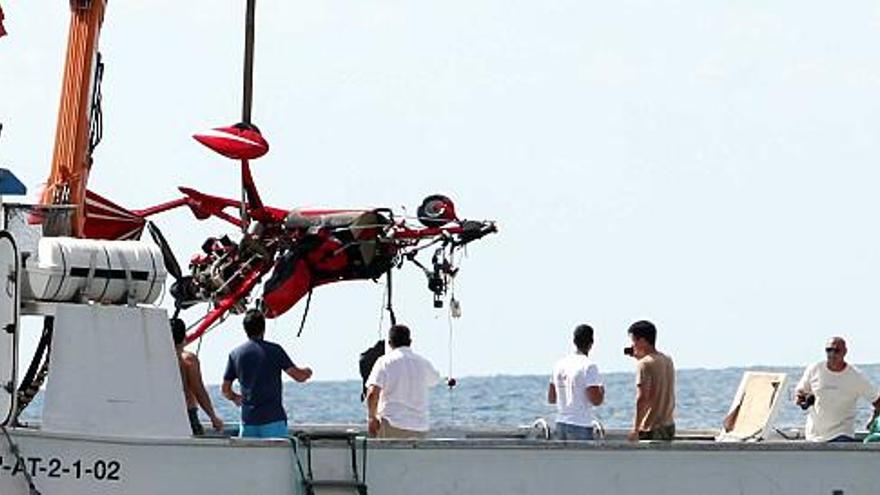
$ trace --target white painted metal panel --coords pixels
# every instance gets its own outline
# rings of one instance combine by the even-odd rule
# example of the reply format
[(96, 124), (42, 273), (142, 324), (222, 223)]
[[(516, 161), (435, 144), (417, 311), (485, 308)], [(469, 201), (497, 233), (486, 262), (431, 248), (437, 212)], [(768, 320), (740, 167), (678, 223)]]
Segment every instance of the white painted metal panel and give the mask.
[(48, 376), (43, 414), (43, 427), (45, 431), (151, 438), (187, 437), (191, 436), (178, 362), (165, 310), (159, 308), (56, 303), (54, 307), (54, 324), (50, 371)]
[(13, 441), (19, 446), (22, 458), (20, 463), (11, 453), (5, 439), (0, 435), (0, 495), (28, 495), (32, 493), (27, 486), (24, 471), (30, 474), (36, 489), (43, 495), (154, 495), (158, 494), (255, 495), (302, 495), (301, 484), (297, 482), (291, 443), (281, 440), (197, 439), (161, 440), (125, 439), (16, 430), (11, 431)]
[(9, 232), (4, 231), (0, 233), (0, 387), (0, 423), (6, 424), (14, 411), (16, 400), (17, 374), (17, 347), (19, 295), (19, 257), (15, 243)]
[[(708, 495), (877, 495), (880, 484), (880, 448), (863, 444), (832, 445), (801, 442), (786, 444), (687, 442), (632, 444), (625, 441), (605, 444), (565, 445), (561, 442), (488, 442), (455, 440), (451, 441), (404, 442), (398, 447), (384, 447), (379, 441), (368, 444), (366, 483), (371, 494), (473, 495), (599, 495)], [(317, 477), (324, 479), (345, 479), (351, 469), (344, 456), (345, 449), (318, 448), (313, 454), (313, 466)]]

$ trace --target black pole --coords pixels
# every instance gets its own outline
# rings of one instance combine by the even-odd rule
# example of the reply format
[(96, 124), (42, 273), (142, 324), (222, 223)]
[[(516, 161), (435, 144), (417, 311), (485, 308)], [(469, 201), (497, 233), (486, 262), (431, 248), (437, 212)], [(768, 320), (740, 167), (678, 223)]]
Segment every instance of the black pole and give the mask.
[(392, 274), (392, 268), (389, 268), (387, 272), (387, 304), (386, 308), (389, 314), (391, 323), (392, 326), (397, 324), (396, 317), (393, 309)]
[(251, 118), (253, 87), (254, 42), (255, 24), (255, 6), (256, 0), (247, 0), (246, 24), (245, 43), (245, 50), (243, 76), (243, 94), (242, 123), (251, 124)]

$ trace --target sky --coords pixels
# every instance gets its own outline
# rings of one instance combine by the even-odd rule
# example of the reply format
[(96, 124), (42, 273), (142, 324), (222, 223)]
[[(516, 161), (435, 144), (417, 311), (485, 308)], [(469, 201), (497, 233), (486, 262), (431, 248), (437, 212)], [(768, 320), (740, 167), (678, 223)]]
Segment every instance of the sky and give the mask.
[[(877, 312), (880, 234), (877, 228), (880, 136), (880, 11), (874, 2), (682, 2), (674, 0), (583, 1), (447, 0), (442, 2), (262, 0), (258, 2), (254, 116), (272, 150), (252, 165), (263, 199), (275, 206), (387, 206), (413, 212), (423, 197), (436, 192), (452, 196), (462, 217), (498, 220), (501, 233), (471, 246), (455, 285), (464, 315), (450, 325), (447, 312), (434, 310), (422, 274), (408, 266), (395, 279), (397, 317), (413, 329), (414, 348), (452, 376), (549, 373), (553, 361), (570, 350), (573, 326), (589, 322), (596, 330), (595, 360), (604, 371), (630, 371), (634, 363), (622, 354), (630, 323), (648, 318), (658, 326), (658, 347), (672, 356), (679, 368), (806, 364), (821, 358), (826, 337), (842, 334), (849, 342), (852, 362), (880, 362)], [(240, 120), (244, 2), (240, 0), (109, 1), (100, 44), (104, 59), (104, 140), (96, 151), (89, 188), (129, 207), (143, 207), (175, 198), (180, 184), (232, 198), (238, 195), (238, 166), (194, 142), (191, 134)], [(65, 3), (2, 1), (9, 36), (0, 40), (0, 166), (11, 168), (34, 192), (49, 173), (69, 12)], [(298, 364), (312, 366), (317, 380), (358, 378), (357, 355), (380, 336), (383, 287), (370, 281), (318, 288), (302, 338), (296, 338), (302, 306), (269, 323), (267, 337), (282, 344)], [(197, 222), (183, 209), (157, 218), (179, 259), (187, 260), (207, 236), (236, 231), (218, 220)], [(239, 317), (232, 317), (203, 341), (199, 350), (206, 382), (219, 383), (229, 350), (244, 340)], [(201, 315), (199, 307), (183, 314), (190, 322)]]

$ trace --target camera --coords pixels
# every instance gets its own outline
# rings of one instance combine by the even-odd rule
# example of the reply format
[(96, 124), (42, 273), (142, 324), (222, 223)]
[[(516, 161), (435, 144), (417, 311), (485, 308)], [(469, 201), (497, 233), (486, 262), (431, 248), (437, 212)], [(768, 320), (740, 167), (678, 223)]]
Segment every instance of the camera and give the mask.
[(803, 401), (799, 404), (802, 410), (807, 410), (807, 409), (815, 404), (816, 399), (815, 395), (811, 394), (805, 396)]
[(629, 347), (625, 347), (623, 350), (624, 355), (629, 356), (634, 356), (634, 348), (631, 346), (627, 346)]

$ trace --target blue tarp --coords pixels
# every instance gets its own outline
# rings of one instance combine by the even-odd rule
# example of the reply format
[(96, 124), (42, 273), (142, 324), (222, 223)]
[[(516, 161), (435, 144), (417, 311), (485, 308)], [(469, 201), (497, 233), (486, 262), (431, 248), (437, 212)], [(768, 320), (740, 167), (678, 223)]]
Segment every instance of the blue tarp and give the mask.
[(8, 169), (0, 168), (0, 195), (23, 195), (27, 194), (27, 190), (23, 183)]

